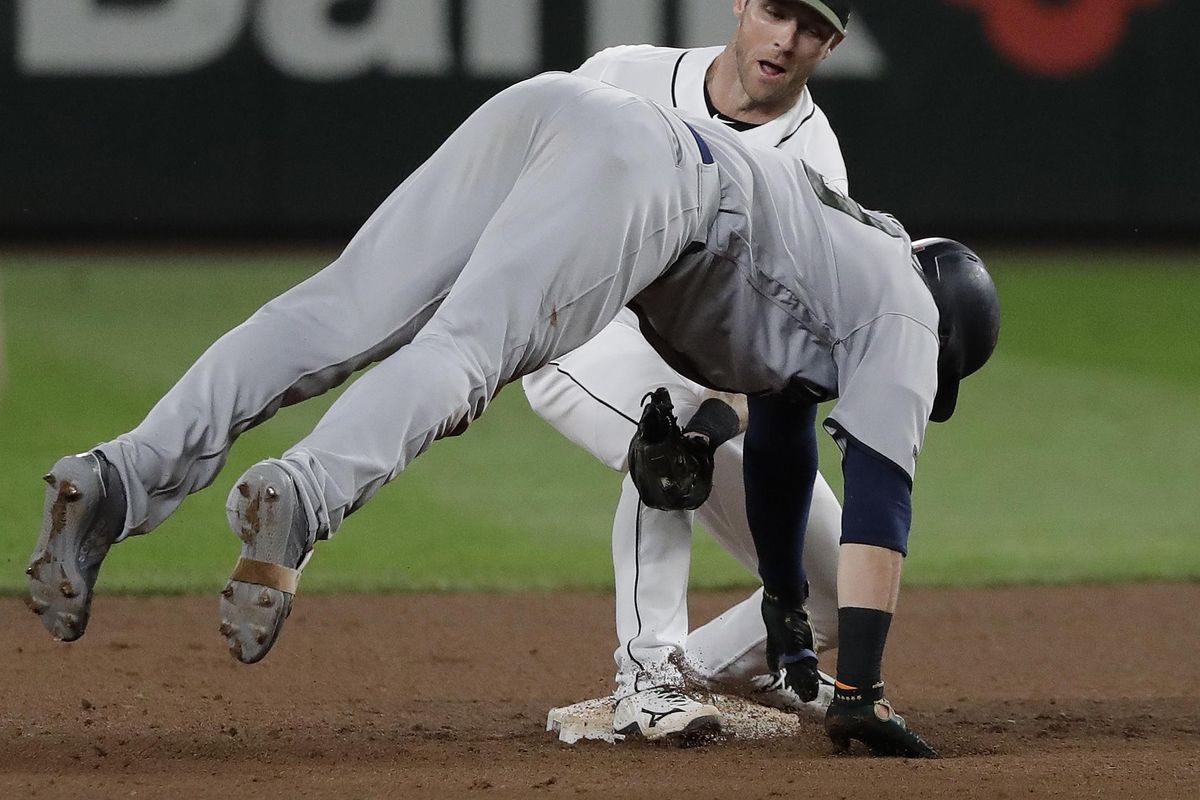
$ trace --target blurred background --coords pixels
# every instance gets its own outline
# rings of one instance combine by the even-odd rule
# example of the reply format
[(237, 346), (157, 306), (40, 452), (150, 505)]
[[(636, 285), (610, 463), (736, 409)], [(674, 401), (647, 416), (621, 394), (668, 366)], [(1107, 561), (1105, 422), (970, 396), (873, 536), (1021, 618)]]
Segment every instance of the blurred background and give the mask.
[[(382, 199), (480, 103), (515, 80), (549, 69), (571, 69), (605, 45), (642, 42), (683, 46), (724, 44), (735, 26), (729, 0), (0, 0), (0, 569), (0, 590), (16, 592), (41, 519), (42, 474), (62, 453), (79, 451), (131, 428), (208, 344), (266, 300), (322, 267)], [(1192, 46), (1200, 31), (1200, 3), (1174, 0), (858, 0), (848, 37), (811, 84), (840, 139), (856, 200), (895, 213), (915, 236), (946, 235), (972, 242), (994, 269), (1006, 315), (999, 349), (993, 364), (967, 384), (953, 424), (932, 427), (917, 483), (909, 583), (958, 585), (1200, 578), (1200, 362), (1194, 297), (1200, 295), (1200, 107)], [(538, 588), (610, 586), (608, 535), (620, 477), (591, 461), (531, 414), (518, 388), (511, 388), (464, 437), (439, 444), (319, 551), (305, 578), (308, 589)], [(229, 483), (243, 468), (304, 436), (332, 397), (284, 412), (239, 442), (224, 474), (153, 535), (119, 548), (100, 581), (112, 591), (216, 591), (238, 551), (221, 511)], [(752, 579), (698, 532), (693, 586), (748, 585)], [(823, 472), (835, 486), (841, 482), (835, 451), (824, 441)]]

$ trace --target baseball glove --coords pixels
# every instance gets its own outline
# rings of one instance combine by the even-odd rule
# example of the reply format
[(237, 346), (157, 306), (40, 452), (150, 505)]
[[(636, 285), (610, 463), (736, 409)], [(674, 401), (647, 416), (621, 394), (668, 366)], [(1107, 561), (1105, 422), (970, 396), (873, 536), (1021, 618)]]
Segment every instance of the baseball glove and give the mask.
[(636, 432), (630, 443), (628, 459), (631, 477), (643, 501), (647, 506), (661, 510), (693, 510), (703, 504), (711, 492), (713, 475), (713, 447), (705, 437), (685, 434), (679, 427), (668, 390), (661, 387), (643, 398), (643, 412)]

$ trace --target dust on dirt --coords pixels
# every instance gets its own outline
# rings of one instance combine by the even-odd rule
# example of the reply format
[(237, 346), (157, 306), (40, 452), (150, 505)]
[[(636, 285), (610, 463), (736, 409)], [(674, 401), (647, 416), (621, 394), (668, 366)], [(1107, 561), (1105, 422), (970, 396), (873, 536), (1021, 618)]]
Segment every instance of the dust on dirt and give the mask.
[[(52, 642), (17, 597), (0, 602), (0, 798), (147, 797), (527, 797), (852, 798), (1200, 798), (1200, 585), (976, 590), (905, 590), (884, 663), (889, 696), (913, 726), (947, 757), (931, 762), (833, 756), (818, 722), (804, 721), (795, 736), (765, 741), (733, 741), (684, 750), (628, 742), (564, 745), (544, 729), (548, 709), (608, 693), (613, 669), (612, 598), (590, 593), (300, 596), (279, 643), (263, 663), (246, 667), (229, 658), (217, 631), (216, 598), (111, 598), (100, 589), (87, 636), (71, 645)], [(742, 598), (736, 593), (695, 594), (692, 619), (701, 622)]]

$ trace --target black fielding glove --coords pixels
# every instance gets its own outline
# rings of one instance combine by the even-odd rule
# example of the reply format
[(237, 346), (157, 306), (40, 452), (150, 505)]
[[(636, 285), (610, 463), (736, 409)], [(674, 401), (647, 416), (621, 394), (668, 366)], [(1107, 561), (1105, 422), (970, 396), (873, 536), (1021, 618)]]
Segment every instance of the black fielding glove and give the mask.
[(661, 510), (694, 510), (706, 501), (712, 489), (714, 447), (704, 435), (687, 435), (680, 430), (667, 388), (660, 388), (643, 398), (643, 412), (636, 432), (630, 443), (628, 460), (631, 478), (643, 501), (649, 507)]
[[(787, 604), (764, 590), (762, 605), (762, 613), (767, 633), (766, 652), (768, 667), (772, 672), (782, 672), (786, 685), (793, 690), (802, 701), (808, 702), (817, 699), (820, 686), (817, 657), (814, 647), (814, 635), (807, 611), (802, 602), (794, 605)], [(807, 585), (803, 593), (807, 596)]]

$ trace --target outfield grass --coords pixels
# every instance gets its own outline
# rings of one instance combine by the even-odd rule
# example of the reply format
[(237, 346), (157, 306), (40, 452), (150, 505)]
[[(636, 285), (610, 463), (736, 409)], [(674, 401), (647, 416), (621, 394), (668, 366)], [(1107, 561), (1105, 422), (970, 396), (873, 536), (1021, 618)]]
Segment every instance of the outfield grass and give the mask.
[[(1195, 342), (1195, 297), (1200, 296), (1200, 259), (1054, 256), (992, 256), (1005, 314), (1001, 346), (991, 366), (966, 384), (954, 422), (932, 426), (918, 475), (908, 583), (970, 585), (1000, 583), (1200, 579), (1200, 349)], [(206, 345), (270, 297), (321, 266), (327, 256), (53, 258), (0, 255), (9, 377), (0, 417), (0, 591), (18, 591), (38, 527), (43, 486), (38, 478), (60, 454), (86, 448), (132, 427)], [(506, 390), (466, 436), (440, 443), (321, 548), (305, 576), (306, 590), (610, 587), (608, 534), (620, 480), (532, 416), (518, 387)], [(240, 440), (215, 487), (195, 496), (156, 533), (119, 546), (107, 563), (101, 582), (107, 591), (216, 591), (227, 575), (239, 548), (224, 524), (223, 499), (232, 479), (258, 458), (277, 454), (308, 431), (333, 397), (290, 408)], [(692, 586), (748, 585), (749, 577), (704, 534), (697, 535)], [(833, 448), (823, 441), (824, 472), (836, 486), (840, 482)]]

